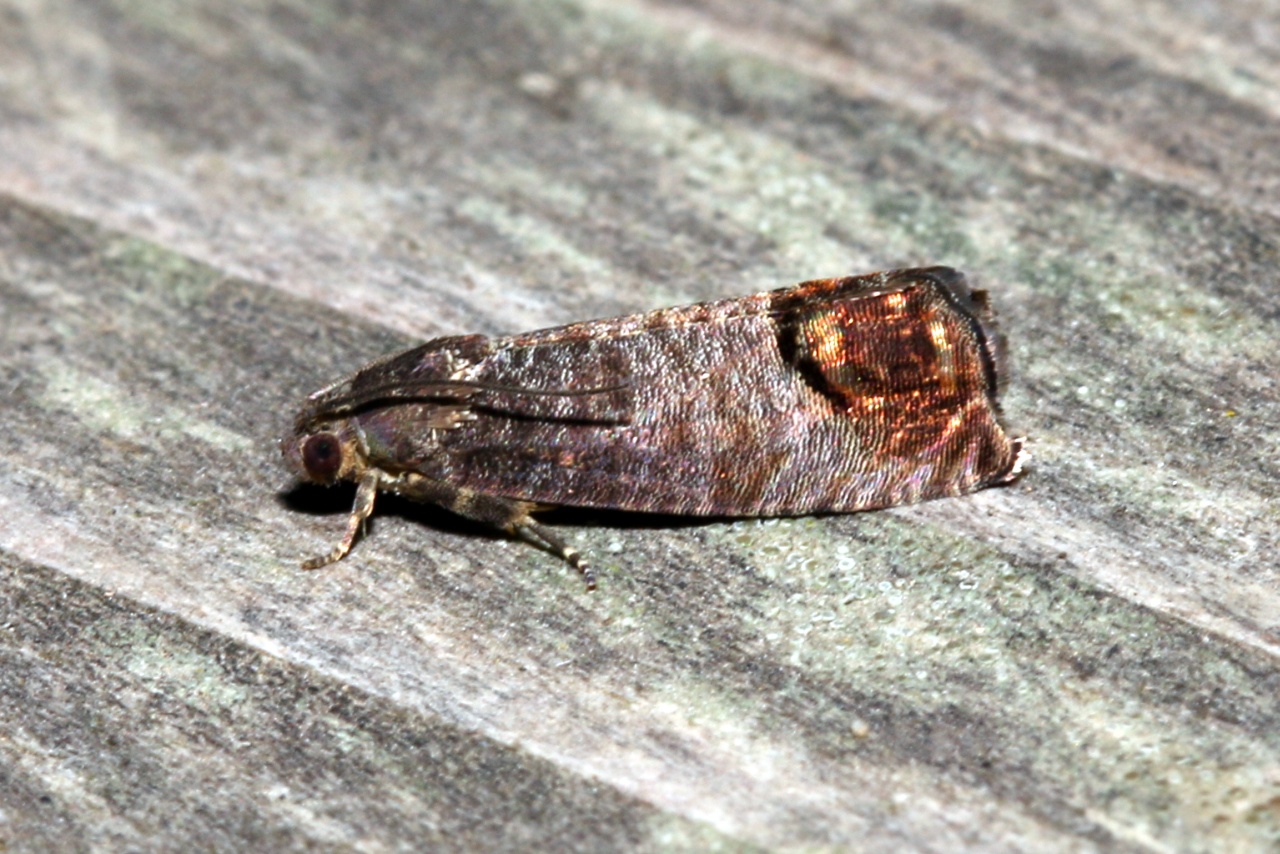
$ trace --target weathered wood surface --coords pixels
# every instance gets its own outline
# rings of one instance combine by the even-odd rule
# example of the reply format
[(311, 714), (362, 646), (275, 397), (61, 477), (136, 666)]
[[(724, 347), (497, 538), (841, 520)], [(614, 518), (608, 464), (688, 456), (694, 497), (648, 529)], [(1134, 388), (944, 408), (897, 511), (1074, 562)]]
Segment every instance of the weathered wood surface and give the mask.
[[(0, 587), (0, 842), (9, 849), (326, 847), (586, 850), (839, 847), (861, 850), (1269, 850), (1280, 843), (1280, 227), (1280, 15), (1273, 4), (743, 2), (10, 2), (0, 3)], [(389, 502), (349, 561), (314, 574), (296, 566), (338, 535), (350, 493), (291, 492), (273, 443), (300, 396), (384, 351), (437, 334), (512, 331), (785, 285), (804, 278), (923, 263), (957, 265), (993, 292), (1012, 350), (1007, 421), (1030, 434), (1035, 466), (1019, 485), (965, 499), (852, 517), (700, 524), (586, 513), (561, 515), (562, 531), (596, 558), (602, 585), (594, 595), (557, 559), (422, 509)]]

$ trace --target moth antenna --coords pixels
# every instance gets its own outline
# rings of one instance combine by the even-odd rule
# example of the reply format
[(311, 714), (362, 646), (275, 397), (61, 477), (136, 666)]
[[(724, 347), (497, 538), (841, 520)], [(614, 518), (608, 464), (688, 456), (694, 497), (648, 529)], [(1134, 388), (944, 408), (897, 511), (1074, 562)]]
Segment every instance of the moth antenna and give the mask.
[(584, 389), (541, 389), (513, 386), (507, 386), (477, 382), (465, 381), (454, 384), (468, 387), (477, 391), (485, 391), (535, 396), (576, 397), (583, 397), (607, 394), (627, 389), (631, 384), (623, 382), (616, 385)]
[(536, 389), (462, 381), (428, 381), (411, 384), (388, 384), (368, 389), (337, 399), (315, 414), (319, 416), (332, 416), (346, 413), (383, 400), (409, 401), (419, 398), (424, 400), (445, 399), (461, 401), (469, 399), (484, 391), (532, 396), (569, 397), (587, 397), (611, 393), (629, 388), (628, 384), (586, 389)]
[(304, 412), (297, 421), (297, 430), (306, 429), (326, 419), (347, 415), (380, 402), (408, 403), (419, 399), (423, 402), (444, 400), (452, 402), (467, 401), (484, 391), (524, 396), (578, 398), (609, 394), (630, 388), (628, 383), (587, 389), (536, 389), (496, 385), (467, 381), (424, 381), (411, 384), (389, 383), (344, 396), (328, 402), (323, 407)]

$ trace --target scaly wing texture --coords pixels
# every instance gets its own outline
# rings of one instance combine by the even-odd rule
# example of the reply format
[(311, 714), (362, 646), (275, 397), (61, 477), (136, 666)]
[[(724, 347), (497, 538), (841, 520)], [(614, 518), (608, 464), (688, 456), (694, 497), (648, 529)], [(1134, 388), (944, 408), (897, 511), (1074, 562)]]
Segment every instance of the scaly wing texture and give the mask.
[[(543, 389), (627, 388), (630, 416), (620, 423), (593, 423), (548, 413), (513, 414), (477, 403), (475, 420), (439, 437), (441, 453), (421, 455), (417, 470), (485, 492), (541, 502), (701, 515), (764, 515), (864, 509), (962, 493), (1007, 477), (1017, 452), (997, 422), (989, 361), (977, 321), (937, 276), (909, 271), (892, 277), (826, 280), (771, 294), (573, 326), (496, 341), (465, 377), (481, 385)], [(384, 424), (390, 415), (376, 412), (368, 424)]]

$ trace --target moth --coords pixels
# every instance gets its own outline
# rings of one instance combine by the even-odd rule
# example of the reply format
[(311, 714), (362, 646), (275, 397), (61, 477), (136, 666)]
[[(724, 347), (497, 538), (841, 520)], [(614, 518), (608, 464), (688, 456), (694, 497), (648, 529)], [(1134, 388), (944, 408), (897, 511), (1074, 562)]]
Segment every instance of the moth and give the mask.
[(971, 290), (958, 270), (931, 267), (816, 280), (755, 295), (579, 323), (506, 337), (447, 336), (374, 362), (308, 397), (281, 448), (290, 467), (307, 482), (356, 482), (355, 503), (342, 538), (327, 554), (304, 562), (311, 569), (338, 561), (350, 551), (382, 490), (435, 505), (524, 538), (563, 557), (594, 587), (594, 573), (583, 556), (532, 515), (562, 505), (721, 518), (855, 512), (968, 493), (1017, 478), (1023, 463), (1023, 437), (1011, 438), (1001, 424), (1002, 348), (985, 291)]

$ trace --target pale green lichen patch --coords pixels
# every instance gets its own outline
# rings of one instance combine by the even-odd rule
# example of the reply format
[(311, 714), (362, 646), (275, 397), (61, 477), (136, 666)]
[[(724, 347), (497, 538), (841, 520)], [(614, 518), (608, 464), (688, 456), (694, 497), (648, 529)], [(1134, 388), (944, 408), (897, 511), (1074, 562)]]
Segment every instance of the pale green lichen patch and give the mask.
[(606, 276), (610, 269), (606, 261), (580, 249), (571, 242), (565, 234), (546, 221), (522, 213), (486, 197), (474, 196), (461, 201), (458, 206), (459, 213), (494, 229), (519, 246), (522, 251), (534, 256), (543, 256), (570, 267), (588, 279)]
[[(1192, 700), (1158, 673), (1171, 668), (1212, 698), (1235, 694), (1247, 708), (1259, 702), (1247, 669), (1221, 661), (1209, 648), (1196, 660), (1154, 615), (1061, 577), (1013, 567), (982, 542), (881, 514), (858, 516), (855, 536), (832, 537), (828, 521), (802, 519), (736, 523), (723, 529), (723, 539), (743, 554), (749, 568), (769, 579), (768, 596), (739, 611), (744, 629), (760, 637), (779, 661), (809, 675), (824, 674), (850, 697), (877, 697), (871, 712), (886, 703), (984, 722), (971, 737), (996, 739), (989, 747), (1011, 763), (1036, 767), (1032, 776), (1076, 780), (1100, 790), (1121, 785), (1129, 794), (1107, 806), (1108, 820), (1130, 828), (1155, 820), (1148, 830), (1159, 835), (1178, 823), (1208, 834), (1228, 823), (1244, 834), (1264, 829), (1249, 823), (1280, 795), (1280, 780), (1272, 770), (1280, 760), (1280, 740), (1273, 739), (1261, 760), (1256, 735), (1227, 721), (1246, 712), (1231, 711), (1221, 719), (1187, 715), (1182, 704)], [(876, 725), (851, 719), (851, 729), (869, 725), (868, 738), (876, 738)], [(1097, 803), (1095, 791), (1084, 800)]]
[(869, 686), (887, 679), (922, 703), (947, 702), (947, 684), (934, 678), (948, 661), (955, 663), (998, 658), (989, 626), (994, 614), (988, 598), (993, 595), (1019, 596), (1018, 588), (1001, 574), (1002, 562), (979, 543), (951, 540), (883, 514), (857, 517), (858, 536), (848, 539), (832, 538), (823, 521), (811, 518), (736, 523), (731, 542), (745, 554), (758, 556), (751, 564), (785, 596), (762, 604), (756, 630), (786, 658), (807, 667), (817, 667)]
[(706, 824), (700, 824), (666, 814), (656, 814), (643, 825), (648, 838), (639, 846), (639, 850), (649, 850), (661, 852), (696, 852), (700, 854), (720, 854), (730, 852), (737, 854), (768, 850), (727, 836)]
[(111, 0), (111, 6), (135, 25), (151, 31), (155, 34), (175, 39), (191, 47), (197, 47), (209, 51), (227, 48), (232, 42), (230, 38), (219, 38), (218, 28), (210, 26), (211, 18), (201, 10), (199, 6), (183, 0)]
[(211, 665), (209, 657), (183, 643), (173, 643), (166, 634), (138, 629), (123, 637), (115, 636), (105, 640), (128, 651), (120, 664), (150, 690), (180, 699), (196, 707), (207, 710), (212, 708), (232, 710), (249, 699), (250, 692), (243, 686), (227, 679), (223, 669)]
[(200, 419), (194, 412), (176, 407), (148, 404), (125, 388), (62, 363), (51, 363), (44, 368), (43, 405), (50, 409), (67, 411), (90, 430), (112, 434), (122, 439), (141, 441), (157, 438), (170, 441), (180, 441), (182, 437), (190, 437), (225, 451), (240, 453), (252, 451), (255, 444), (247, 437), (209, 421)]
[(1150, 508), (1164, 518), (1183, 520), (1187, 523), (1223, 531), (1224, 540), (1236, 538), (1234, 534), (1227, 536), (1224, 529), (1238, 530), (1250, 521), (1271, 517), (1280, 512), (1269, 494), (1248, 487), (1248, 481), (1236, 480), (1229, 485), (1208, 482), (1185, 470), (1158, 459), (1134, 461), (1131, 456), (1090, 452), (1064, 439), (1061, 435), (1051, 433), (1036, 439), (1034, 449), (1037, 458), (1054, 461), (1054, 465), (1086, 472), (1100, 499), (1106, 495), (1123, 495), (1125, 501)]
[(155, 306), (155, 289), (164, 293), (164, 302), (169, 309), (189, 309), (205, 302), (225, 279), (223, 274), (186, 256), (148, 241), (126, 237), (109, 240), (102, 249), (102, 256), (121, 278), (137, 280), (138, 287), (119, 289), (118, 294), (144, 310)]
[[(555, 211), (557, 216), (564, 219), (571, 219), (590, 214), (591, 199), (586, 186), (551, 180), (545, 173), (514, 162), (479, 163), (465, 162), (459, 168), (463, 177), (479, 186), (485, 186), (495, 195), (515, 195), (532, 201), (546, 209)], [(506, 220), (512, 214), (508, 211), (503, 213), (502, 219)], [(481, 207), (476, 213), (482, 214), (486, 211)]]
[(884, 254), (909, 251), (909, 235), (885, 233), (865, 187), (847, 188), (829, 168), (773, 136), (733, 126), (711, 127), (691, 116), (640, 93), (613, 86), (600, 86), (584, 92), (584, 99), (599, 121), (634, 147), (651, 150), (665, 159), (664, 171), (680, 182), (681, 197), (700, 207), (708, 219), (726, 218), (740, 228), (775, 243), (785, 268), (846, 273), (850, 264), (850, 246), (829, 234), (832, 225), (853, 233), (876, 231)]

